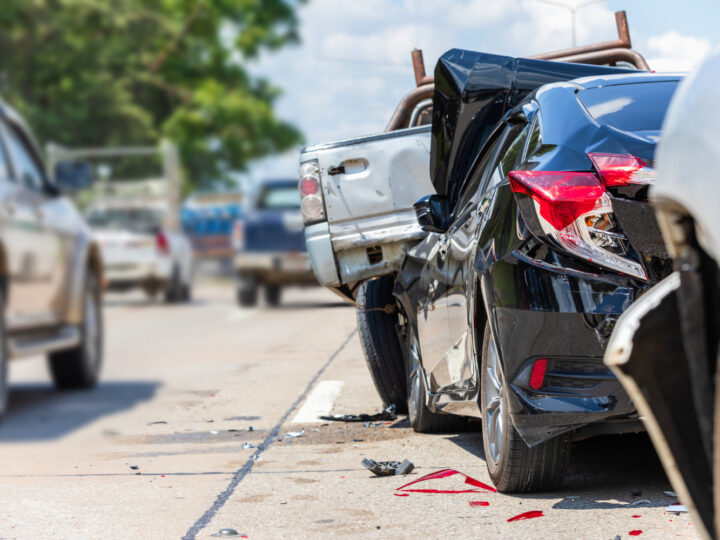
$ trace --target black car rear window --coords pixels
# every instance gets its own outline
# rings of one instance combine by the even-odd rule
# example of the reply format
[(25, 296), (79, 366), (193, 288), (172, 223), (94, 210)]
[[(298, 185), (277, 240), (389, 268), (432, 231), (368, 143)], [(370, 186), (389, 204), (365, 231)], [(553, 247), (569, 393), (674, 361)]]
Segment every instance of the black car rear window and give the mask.
[(659, 131), (671, 100), (679, 81), (658, 81), (650, 82), (625, 84), (586, 89), (578, 92), (578, 97), (593, 118), (598, 122), (627, 132), (650, 131)]

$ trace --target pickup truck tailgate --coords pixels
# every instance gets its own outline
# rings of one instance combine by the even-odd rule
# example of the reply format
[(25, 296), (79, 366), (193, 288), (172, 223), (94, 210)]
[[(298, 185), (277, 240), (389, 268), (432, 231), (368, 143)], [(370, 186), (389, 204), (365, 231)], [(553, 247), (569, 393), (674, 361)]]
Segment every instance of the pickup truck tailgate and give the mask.
[[(316, 160), (319, 168), (327, 222), (327, 229), (340, 284), (350, 284), (359, 280), (392, 272), (400, 268), (407, 246), (425, 236), (417, 222), (413, 205), (419, 198), (435, 192), (429, 177), (430, 125), (306, 148), (301, 155), (301, 163)], [(306, 228), (310, 255), (314, 259), (308, 230), (313, 226)], [(322, 283), (335, 286), (339, 283)], [(315, 266), (321, 262), (313, 260)]]

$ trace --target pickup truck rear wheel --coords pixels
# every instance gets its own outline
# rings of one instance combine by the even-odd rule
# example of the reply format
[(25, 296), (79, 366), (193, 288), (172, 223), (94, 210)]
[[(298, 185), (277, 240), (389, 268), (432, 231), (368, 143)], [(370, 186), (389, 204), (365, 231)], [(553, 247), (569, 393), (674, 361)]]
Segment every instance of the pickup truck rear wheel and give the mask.
[(258, 296), (258, 283), (256, 277), (248, 274), (239, 273), (237, 279), (237, 303), (243, 307), (252, 307), (257, 304)]
[(394, 284), (393, 276), (384, 276), (366, 282), (360, 285), (357, 296), (357, 324), (361, 343), (366, 362), (375, 387), (385, 406), (395, 403), (397, 412), (405, 412), (407, 394), (403, 356), (397, 332), (398, 317), (392, 292)]
[(268, 305), (275, 307), (279, 306), (281, 302), (282, 291), (281, 286), (277, 285), (266, 285), (264, 289), (265, 295), (265, 299)]
[(80, 329), (81, 339), (79, 345), (74, 348), (49, 354), (49, 366), (54, 383), (58, 389), (89, 388), (95, 386), (98, 380), (102, 363), (103, 333), (101, 295), (97, 278), (94, 274), (89, 273), (83, 294), (83, 319)]
[(555, 489), (562, 484), (570, 457), (570, 439), (568, 435), (561, 435), (529, 448), (515, 429), (509, 417), (508, 387), (503, 374), (498, 351), (488, 323), (486, 323), (481, 360), (481, 399), (483, 444), (489, 475), (499, 491), (513, 493), (547, 491)]

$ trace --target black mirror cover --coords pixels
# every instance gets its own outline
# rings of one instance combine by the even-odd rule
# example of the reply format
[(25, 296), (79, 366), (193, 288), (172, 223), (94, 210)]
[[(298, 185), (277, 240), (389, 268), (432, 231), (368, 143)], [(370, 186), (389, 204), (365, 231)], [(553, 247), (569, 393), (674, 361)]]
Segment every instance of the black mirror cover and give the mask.
[(447, 197), (435, 194), (424, 197), (415, 203), (414, 206), (418, 222), (424, 231), (442, 233), (447, 231), (449, 214), (448, 210), (449, 206)]
[(55, 182), (57, 186), (62, 192), (69, 193), (76, 192), (87, 188), (91, 186), (94, 180), (92, 167), (88, 162), (74, 161), (64, 161), (58, 163), (55, 168)]

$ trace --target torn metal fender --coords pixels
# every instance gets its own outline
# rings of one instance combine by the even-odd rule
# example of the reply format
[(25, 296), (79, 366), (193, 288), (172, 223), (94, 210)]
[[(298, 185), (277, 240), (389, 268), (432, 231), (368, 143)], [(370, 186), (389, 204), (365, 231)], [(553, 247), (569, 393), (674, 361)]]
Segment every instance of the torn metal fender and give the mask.
[(605, 362), (620, 380), (640, 413), (668, 476), (681, 501), (687, 505), (703, 538), (714, 538), (714, 519), (712, 481), (712, 466), (702, 449), (703, 443), (692, 394), (691, 375), (685, 353), (679, 316), (677, 292), (680, 287), (680, 274), (675, 272), (654, 286), (621, 315), (609, 341), (605, 356)]

